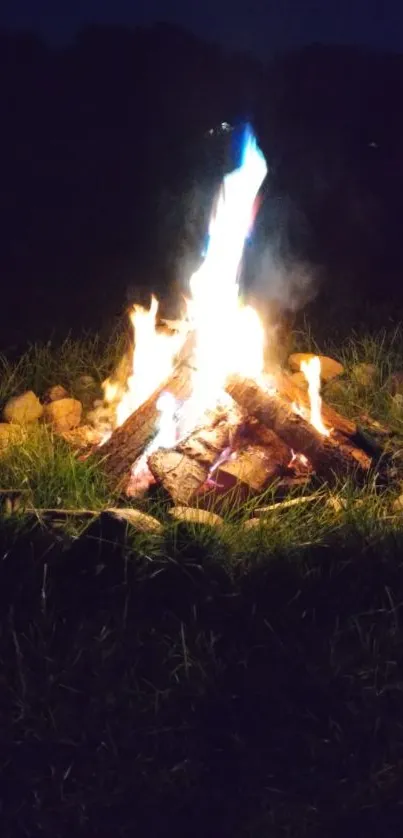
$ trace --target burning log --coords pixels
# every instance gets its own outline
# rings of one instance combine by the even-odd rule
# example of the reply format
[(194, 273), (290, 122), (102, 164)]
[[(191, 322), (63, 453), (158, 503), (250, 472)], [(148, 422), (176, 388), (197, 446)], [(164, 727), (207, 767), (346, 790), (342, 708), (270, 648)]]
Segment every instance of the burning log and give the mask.
[(148, 466), (155, 479), (165, 490), (176, 505), (189, 505), (206, 482), (210, 473), (223, 451), (231, 452), (231, 446), (235, 444), (236, 433), (243, 419), (243, 415), (241, 411), (235, 409), (231, 415), (217, 412), (210, 417), (208, 425), (197, 429), (184, 440), (173, 450), (158, 450), (150, 455), (148, 459)]
[[(297, 405), (309, 412), (310, 402), (308, 391), (298, 386), (288, 373), (283, 371), (276, 374), (276, 386), (281, 396), (288, 401)], [(322, 420), (326, 427), (349, 439), (355, 437), (357, 433), (357, 426), (353, 421), (343, 416), (331, 407), (322, 401), (321, 410)]]
[(178, 400), (186, 400), (190, 395), (193, 369), (190, 360), (194, 343), (193, 335), (190, 335), (181, 351), (179, 361), (172, 373), (137, 410), (132, 413), (121, 426), (115, 429), (107, 442), (93, 451), (93, 455), (102, 461), (102, 468), (112, 487), (119, 487), (128, 479), (131, 467), (143, 452), (156, 433), (159, 415), (158, 402), (163, 393), (168, 392)]
[(362, 478), (369, 472), (372, 462), (371, 458), (350, 439), (346, 436), (332, 434), (325, 436), (320, 433), (307, 421), (292, 410), (288, 402), (280, 395), (263, 390), (253, 379), (244, 379), (234, 376), (228, 380), (226, 389), (233, 399), (263, 424), (275, 431), (292, 449), (306, 455), (318, 476), (328, 480), (334, 479), (334, 475), (343, 476), (354, 472), (358, 478)]
[(248, 417), (242, 427), (239, 441), (240, 449), (235, 456), (223, 462), (217, 469), (216, 475), (217, 483), (223, 483), (226, 490), (230, 489), (236, 486), (246, 489), (245, 495), (262, 492), (271, 483), (281, 476), (285, 475), (292, 455), (289, 446), (273, 431), (261, 425), (255, 420)]
[[(247, 416), (234, 405), (230, 412), (213, 414), (208, 425), (198, 429), (186, 439), (177, 445), (175, 450), (158, 450), (148, 458), (149, 468), (155, 478), (165, 489), (175, 504), (186, 505), (198, 500), (198, 505), (218, 505), (223, 496), (231, 492), (231, 500), (238, 505), (251, 495), (262, 491), (279, 477), (286, 473), (292, 450), (275, 433)], [(236, 488), (236, 498), (232, 492)]]

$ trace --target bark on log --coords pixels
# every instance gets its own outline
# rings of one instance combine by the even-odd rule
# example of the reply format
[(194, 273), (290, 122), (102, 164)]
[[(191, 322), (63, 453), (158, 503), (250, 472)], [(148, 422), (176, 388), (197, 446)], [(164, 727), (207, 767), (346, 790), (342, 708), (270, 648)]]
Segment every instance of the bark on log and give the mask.
[(363, 478), (368, 472), (373, 461), (365, 452), (358, 448), (346, 437), (331, 435), (327, 437), (321, 435), (304, 419), (292, 411), (288, 402), (278, 394), (273, 395), (263, 390), (255, 381), (234, 376), (229, 379), (226, 389), (236, 402), (245, 408), (263, 424), (272, 429), (294, 450), (304, 454), (309, 460), (318, 476), (330, 481), (336, 476), (345, 476), (353, 471), (358, 479)]
[(172, 373), (137, 410), (132, 413), (122, 425), (114, 431), (107, 442), (93, 451), (93, 455), (102, 462), (102, 468), (113, 489), (120, 488), (128, 477), (133, 464), (143, 452), (156, 433), (159, 414), (157, 406), (158, 400), (161, 394), (166, 391), (170, 392), (177, 400), (187, 399), (191, 392), (191, 382), (193, 370), (189, 359), (193, 348), (193, 339), (191, 335), (186, 342), (180, 354), (180, 361)]

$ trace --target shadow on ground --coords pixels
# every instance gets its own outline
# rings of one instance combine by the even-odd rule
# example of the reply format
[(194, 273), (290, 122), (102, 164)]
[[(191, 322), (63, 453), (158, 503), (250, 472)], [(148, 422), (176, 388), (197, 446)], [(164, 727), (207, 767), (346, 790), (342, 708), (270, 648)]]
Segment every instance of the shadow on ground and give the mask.
[(36, 527), (17, 536), (8, 525), (1, 534), (0, 595), (1, 604), (0, 651), (3, 756), (1, 762), (2, 836), (88, 836), (164, 835), (275, 836), (396, 835), (401, 822), (403, 749), (402, 725), (402, 636), (400, 627), (403, 586), (400, 546), (395, 540), (365, 545), (354, 537), (293, 556), (257, 556), (249, 564), (233, 567), (229, 556), (192, 541), (185, 530), (161, 544), (158, 559), (151, 559), (146, 549), (135, 552), (119, 529), (109, 523), (102, 531), (91, 529), (73, 544), (58, 542)]

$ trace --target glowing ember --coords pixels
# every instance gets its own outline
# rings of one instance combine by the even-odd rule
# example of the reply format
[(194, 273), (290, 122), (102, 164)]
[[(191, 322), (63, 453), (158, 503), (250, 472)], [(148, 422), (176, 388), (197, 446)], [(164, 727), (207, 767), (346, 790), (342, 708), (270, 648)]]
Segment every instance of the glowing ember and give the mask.
[(307, 379), (308, 385), (308, 391), (310, 403), (310, 422), (318, 432), (325, 436), (329, 436), (330, 432), (325, 426), (322, 420), (321, 413), (321, 407), (322, 401), (320, 393), (320, 382), (321, 366), (319, 356), (314, 356), (308, 361), (301, 361), (301, 370)]

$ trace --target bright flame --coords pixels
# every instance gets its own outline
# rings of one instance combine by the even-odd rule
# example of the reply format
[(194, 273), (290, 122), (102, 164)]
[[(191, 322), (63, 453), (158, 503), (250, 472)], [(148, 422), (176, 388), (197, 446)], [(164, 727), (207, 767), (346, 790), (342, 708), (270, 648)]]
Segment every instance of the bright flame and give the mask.
[(250, 306), (242, 307), (239, 297), (238, 273), (245, 242), (251, 227), (256, 196), (267, 172), (266, 161), (249, 128), (245, 135), (241, 166), (225, 177), (218, 199), (215, 213), (211, 219), (208, 246), (204, 262), (190, 279), (191, 298), (188, 303), (188, 315), (196, 334), (196, 369), (193, 380), (193, 394), (186, 407), (187, 424), (191, 426), (196, 423), (206, 409), (210, 409), (222, 400), (225, 381), (228, 375), (235, 372), (247, 376), (258, 377), (263, 369), (264, 334), (258, 315)]
[(321, 407), (322, 401), (320, 393), (320, 383), (321, 365), (319, 356), (315, 356), (307, 361), (301, 361), (300, 367), (308, 382), (308, 392), (310, 403), (310, 422), (318, 432), (325, 436), (329, 436), (330, 432), (325, 426), (322, 420), (321, 411)]
[(104, 390), (105, 400), (109, 403), (116, 402), (116, 426), (120, 426), (157, 388), (171, 372), (174, 357), (178, 351), (183, 340), (183, 335), (179, 333), (173, 336), (156, 331), (156, 318), (158, 310), (158, 300), (152, 295), (150, 310), (147, 310), (138, 305), (134, 305), (130, 313), (130, 318), (135, 336), (135, 342), (132, 355), (131, 370), (124, 386), (119, 380), (108, 379), (104, 384)]
[(131, 496), (136, 496), (146, 490), (154, 480), (154, 479), (148, 467), (148, 457), (159, 448), (169, 448), (174, 447), (177, 441), (177, 431), (178, 427), (175, 415), (177, 408), (177, 403), (175, 398), (170, 392), (165, 392), (160, 395), (157, 404), (157, 408), (160, 414), (157, 433), (145, 450), (132, 466), (130, 480), (127, 489), (127, 493)]
[[(179, 412), (171, 400), (164, 398), (159, 406), (161, 411), (158, 433), (147, 451), (147, 456), (157, 447), (168, 447), (190, 432), (208, 410), (231, 401), (224, 391), (226, 379), (232, 373), (258, 378), (263, 370), (264, 333), (258, 315), (250, 306), (242, 306), (239, 296), (238, 274), (245, 243), (253, 224), (257, 193), (267, 173), (266, 161), (251, 130), (248, 126), (244, 131), (240, 166), (224, 178), (210, 225), (208, 244), (204, 262), (191, 278), (186, 325), (194, 330), (196, 339), (195, 362), (191, 396)], [(104, 383), (105, 400), (116, 406), (115, 425), (119, 426), (153, 393), (170, 374), (174, 359), (183, 341), (183, 335), (179, 332), (177, 337), (164, 335), (156, 330), (157, 300), (153, 297), (149, 311), (135, 305), (130, 316), (135, 334), (135, 343), (129, 371), (123, 376), (124, 383), (116, 376)]]

